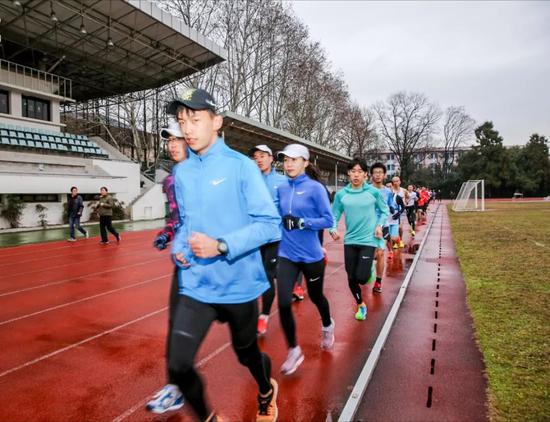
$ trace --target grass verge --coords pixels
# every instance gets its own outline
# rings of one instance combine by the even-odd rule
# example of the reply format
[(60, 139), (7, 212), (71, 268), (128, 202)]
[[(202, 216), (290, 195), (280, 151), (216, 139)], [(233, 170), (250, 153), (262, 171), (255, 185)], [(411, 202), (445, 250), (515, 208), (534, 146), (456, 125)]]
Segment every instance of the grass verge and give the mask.
[(550, 203), (488, 203), (488, 211), (483, 213), (456, 213), (449, 209), (452, 231), (462, 271), (466, 280), (468, 304), (473, 316), (478, 341), (485, 360), (489, 383), (489, 396), (490, 416), (492, 421), (550, 421), (550, 351), (548, 342), (550, 338)]

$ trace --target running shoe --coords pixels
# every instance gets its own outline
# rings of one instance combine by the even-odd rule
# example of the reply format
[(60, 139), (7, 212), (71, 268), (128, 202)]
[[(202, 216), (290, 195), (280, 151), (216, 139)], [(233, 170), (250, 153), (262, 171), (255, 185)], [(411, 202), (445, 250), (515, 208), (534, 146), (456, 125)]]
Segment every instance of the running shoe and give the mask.
[(295, 285), (294, 289), (293, 290), (293, 298), (294, 300), (298, 300), (300, 301), (304, 299), (305, 292), (301, 285)]
[(120, 243), (121, 239), (121, 235), (119, 233), (116, 237), (117, 242)]
[(288, 353), (287, 358), (281, 367), (281, 372), (286, 375), (290, 375), (290, 374), (294, 373), (304, 360), (304, 356), (300, 347), (301, 346), (297, 346), (289, 349)]
[(257, 331), (258, 335), (262, 336), (266, 334), (267, 330), (267, 326), (269, 317), (266, 315), (261, 314), (259, 317), (257, 325)]
[(403, 240), (400, 240), (399, 244), (399, 248), (404, 248), (405, 246), (405, 242), (404, 244)]
[(86, 239), (90, 238), (89, 237), (89, 231), (86, 231), (85, 236)]
[(411, 230), (411, 236), (414, 237), (415, 235), (415, 230)]
[(398, 243), (394, 243), (393, 248), (394, 249), (398, 249), (399, 248), (399, 244)]
[(361, 303), (361, 304), (357, 306), (357, 311), (355, 314), (355, 319), (361, 321), (365, 320), (367, 317), (367, 307), (365, 303)]
[(68, 238), (67, 241), (71, 242), (75, 242), (77, 240), (74, 238)]
[(382, 291), (381, 282), (376, 281), (373, 287), (373, 292), (376, 293), (381, 293)]
[(99, 243), (104, 245), (109, 244), (109, 241), (100, 241)]
[(275, 422), (278, 417), (278, 408), (276, 403), (278, 392), (278, 384), (272, 377), (270, 381), (272, 386), (272, 390), (267, 397), (263, 397), (260, 395), (258, 395), (258, 410), (256, 418), (256, 422)]
[(168, 384), (155, 394), (152, 400), (147, 403), (146, 408), (148, 411), (157, 414), (161, 414), (170, 411), (180, 409), (184, 404), (184, 399), (182, 394), (177, 386), (172, 384)]
[(322, 326), (322, 332), (321, 349), (326, 350), (327, 350), (333, 347), (335, 339), (334, 332), (335, 327), (335, 323), (333, 319), (331, 317), (331, 325), (327, 327)]

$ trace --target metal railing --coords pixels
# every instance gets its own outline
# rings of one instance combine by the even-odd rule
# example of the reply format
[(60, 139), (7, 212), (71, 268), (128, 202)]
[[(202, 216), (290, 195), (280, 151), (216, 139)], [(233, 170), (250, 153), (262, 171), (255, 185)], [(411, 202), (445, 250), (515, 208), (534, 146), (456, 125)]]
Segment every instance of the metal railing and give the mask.
[(0, 81), (6, 83), (36, 91), (43, 92), (59, 96), (68, 99), (72, 99), (72, 80), (50, 73), (26, 66), (5, 60), (0, 59)]

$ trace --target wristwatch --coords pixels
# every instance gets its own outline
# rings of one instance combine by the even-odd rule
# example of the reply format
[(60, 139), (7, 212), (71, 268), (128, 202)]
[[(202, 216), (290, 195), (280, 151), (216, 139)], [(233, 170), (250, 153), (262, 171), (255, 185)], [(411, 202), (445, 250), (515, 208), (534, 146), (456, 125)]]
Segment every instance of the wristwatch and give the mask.
[(218, 240), (217, 249), (220, 254), (225, 255), (228, 253), (228, 248), (227, 244), (224, 240), (220, 239), (216, 239)]

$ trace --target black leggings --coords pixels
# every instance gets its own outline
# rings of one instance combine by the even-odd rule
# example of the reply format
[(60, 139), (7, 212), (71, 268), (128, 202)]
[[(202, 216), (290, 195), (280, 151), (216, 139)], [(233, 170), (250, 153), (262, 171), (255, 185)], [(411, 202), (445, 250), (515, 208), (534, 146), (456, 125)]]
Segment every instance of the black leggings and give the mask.
[(416, 218), (415, 206), (407, 206), (406, 208), (406, 212), (409, 225), (411, 226), (412, 230), (415, 230)]
[(205, 420), (211, 412), (205, 401), (203, 385), (201, 378), (194, 368), (194, 360), (197, 352), (212, 323), (216, 320), (229, 323), (233, 347), (240, 363), (248, 368), (258, 384), (261, 395), (271, 392), (270, 376), (271, 372), (271, 363), (269, 357), (259, 350), (256, 333), (258, 313), (257, 300), (239, 304), (210, 304), (202, 303), (187, 296), (179, 295), (171, 332), (169, 359), (169, 369), (170, 377), (178, 386), (189, 404), (196, 413), (200, 420)]
[(371, 276), (373, 263), (376, 247), (360, 245), (344, 245), (345, 268), (348, 276), (348, 286), (358, 305), (362, 303), (362, 295), (360, 285), (366, 284)]
[(323, 293), (323, 285), (325, 269), (324, 259), (313, 263), (300, 263), (294, 262), (280, 256), (277, 273), (277, 281), (278, 299), (280, 318), (287, 342), (288, 346), (292, 348), (297, 346), (295, 323), (291, 307), (292, 301), (292, 293), (299, 271), (303, 272), (306, 280), (307, 290), (312, 301), (316, 306), (322, 319), (323, 326), (327, 327), (331, 325), (331, 321), (329, 303)]
[(260, 249), (263, 264), (270, 286), (268, 290), (263, 293), (262, 298), (262, 314), (269, 315), (275, 296), (275, 291), (274, 280), (276, 276), (277, 268), (279, 241), (263, 245)]
[(117, 240), (118, 240), (119, 235), (112, 225), (112, 216), (100, 216), (100, 230), (101, 238), (103, 242), (107, 242), (108, 240), (107, 230), (112, 234), (114, 235)]

